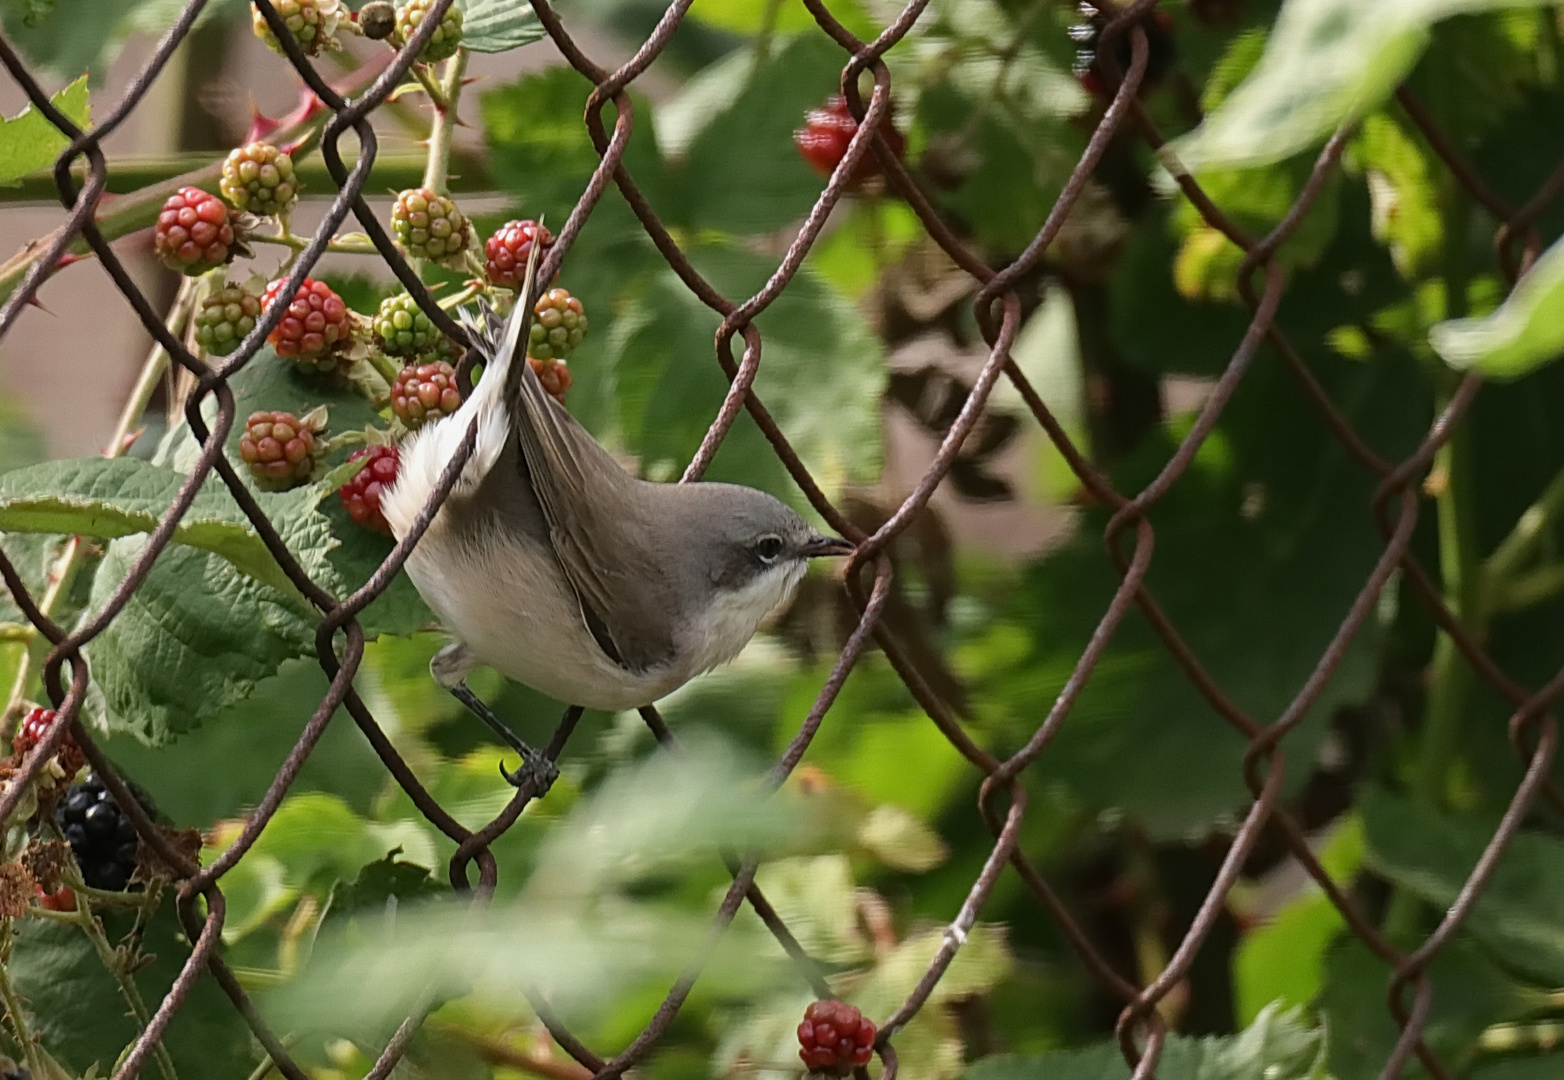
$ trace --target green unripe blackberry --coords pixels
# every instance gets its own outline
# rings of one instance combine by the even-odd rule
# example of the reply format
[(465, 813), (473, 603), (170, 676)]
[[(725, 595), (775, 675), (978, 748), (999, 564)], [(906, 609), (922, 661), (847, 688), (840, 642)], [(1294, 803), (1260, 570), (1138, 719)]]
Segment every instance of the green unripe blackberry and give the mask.
[[(463, 17), (458, 4), (452, 3), (446, 10), (438, 27), (419, 54), (418, 61), (429, 64), (440, 62), (455, 54), (461, 42)], [(391, 39), (399, 48), (413, 37), (433, 6), (433, 0), (408, 0), (398, 9), (395, 30)]]
[(204, 299), (194, 315), (195, 335), (198, 342), (207, 353), (214, 355), (229, 355), (255, 326), (262, 312), (261, 298), (237, 285), (227, 284)]
[(392, 210), (392, 232), (397, 246), (407, 254), (459, 268), (462, 264), (470, 234), (470, 224), (451, 199), (426, 188), (404, 190), (398, 196)]
[(270, 144), (258, 141), (232, 151), (224, 164), (220, 181), (220, 189), (230, 204), (236, 208), (260, 216), (274, 217), (287, 211), (297, 198), (300, 187), (290, 155)]
[(562, 288), (554, 288), (543, 294), (534, 305), (535, 320), (530, 329), (528, 354), (541, 360), (566, 358), (579, 345), (587, 330), (588, 324), (581, 302)]

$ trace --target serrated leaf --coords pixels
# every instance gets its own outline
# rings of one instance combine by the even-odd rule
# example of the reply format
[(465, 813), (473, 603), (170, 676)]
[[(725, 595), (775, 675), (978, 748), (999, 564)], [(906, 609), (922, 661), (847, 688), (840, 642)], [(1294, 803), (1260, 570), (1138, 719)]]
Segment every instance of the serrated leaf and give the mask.
[(1194, 132), (1174, 143), (1173, 151), (1191, 171), (1258, 166), (1284, 159), (1318, 143), (1343, 122), (1363, 115), (1388, 97), (1416, 63), (1429, 42), (1431, 24), (1454, 14), (1522, 6), (1543, 0), (1383, 0), (1372, 4), (1355, 0), (1288, 0), (1277, 17), (1263, 56), (1252, 73)]
[[(1272, 1005), (1262, 1012), (1252, 1025), (1235, 1035), (1215, 1038), (1168, 1037), (1155, 1073), (1162, 1080), (1330, 1080), (1326, 1062), (1326, 1039), (1323, 1029), (1305, 1027), (1301, 1009), (1283, 1011)], [(1055, 1051), (1037, 1056), (999, 1055), (976, 1062), (962, 1074), (962, 1080), (1127, 1080), (1131, 1072), (1117, 1043), (1103, 1043), (1083, 1049)]]
[[(340, 599), (358, 589), (376, 571), (394, 546), (390, 539), (353, 524), (338, 496), (321, 497), (332, 481), (339, 479), (349, 448), (338, 449), (324, 461), (332, 467), (319, 485), (286, 493), (256, 492), (256, 497), (288, 541), (289, 548), (313, 579)], [(329, 434), (360, 430), (382, 423), (367, 399), (350, 389), (300, 375), (293, 365), (278, 358), (268, 345), (229, 381), (238, 404), (237, 417), (226, 442), (226, 452), (242, 476), (247, 476), (237, 449), (246, 417), (255, 411), (286, 411), (300, 416), (321, 405), (327, 409)], [(434, 619), (405, 574), (397, 574), (387, 589), (358, 618), (368, 635), (410, 633), (431, 623)], [(181, 471), (192, 468), (200, 449), (183, 421), (163, 439), (153, 460)], [(209, 399), (204, 410), (209, 424), (215, 419), (215, 404)]]
[[(1514, 837), (1466, 922), (1467, 931), (1509, 966), (1551, 983), (1564, 982), (1564, 841), (1540, 832), (1522, 831)], [(1442, 818), (1378, 789), (1370, 789), (1359, 802), (1367, 831), (1369, 864), (1381, 874), (1441, 910), (1452, 904), (1493, 833), (1495, 821), (1485, 817)]]
[(394, 900), (397, 906), (408, 901), (450, 894), (450, 889), (436, 880), (426, 867), (403, 861), (401, 848), (389, 853), (383, 858), (362, 867), (352, 881), (339, 884), (332, 892), (326, 919), (346, 919), (362, 913), (371, 916), (382, 916)]
[[(125, 732), (150, 745), (165, 742), (249, 695), (260, 681), (274, 674), (284, 661), (313, 654), (315, 620), (306, 616), (285, 595), (241, 573), (221, 557), (175, 544), (165, 550), (119, 616), (87, 648), (93, 675), (103, 691), (107, 713), (101, 722), (110, 732)], [(112, 541), (94, 579), (91, 607), (98, 610), (126, 574), (144, 546), (144, 538), (137, 536)]]
[(533, 9), (523, 0), (459, 0), (463, 15), (461, 43), (468, 50), (481, 53), (499, 53), (522, 47), (545, 37), (545, 32)]
[(1445, 362), (1457, 370), (1470, 370), (1495, 379), (1517, 378), (1557, 358), (1564, 350), (1564, 240), (1553, 244), (1521, 278), (1500, 308), (1486, 317), (1453, 319), (1437, 324), (1429, 332), (1429, 342)]
[[(83, 458), (39, 464), (0, 475), (0, 531), (92, 536), (110, 540), (155, 530), (187, 478), (181, 474), (136, 458)], [(211, 480), (201, 489), (176, 528), (174, 538), (178, 542), (222, 556), (249, 575), (287, 594), (299, 595), (235, 501), (218, 480)], [(302, 490), (277, 497), (276, 503), (294, 514), (308, 513), (320, 496), (316, 491)]]
[[(14, 117), (0, 120), (0, 186), (14, 186), (23, 176), (53, 166), (56, 159), (69, 145), (69, 139), (40, 111), (30, 104)], [(90, 123), (90, 106), (87, 76), (83, 75), (51, 97), (50, 101), (78, 127), (85, 128)]]
[[(1377, 1080), (1401, 1031), (1386, 1006), (1386, 991), (1393, 971), (1356, 939), (1346, 935), (1329, 951), (1325, 966), (1325, 986), (1315, 1006), (1331, 1033), (1330, 1064), (1335, 1080)], [(1474, 1042), (1490, 1024), (1520, 1017), (1526, 1010), (1526, 991), (1469, 940), (1457, 939), (1434, 956), (1428, 972), (1434, 988), (1425, 1038), (1433, 1052), (1447, 1063), (1468, 1052)]]

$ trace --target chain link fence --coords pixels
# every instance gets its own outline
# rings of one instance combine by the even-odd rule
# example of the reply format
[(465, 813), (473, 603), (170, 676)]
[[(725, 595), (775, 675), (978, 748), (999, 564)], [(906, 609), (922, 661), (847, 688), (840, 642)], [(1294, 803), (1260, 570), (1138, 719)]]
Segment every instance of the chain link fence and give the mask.
[[(884, 1080), (897, 1073), (897, 1031), (927, 1002), (1008, 866), (1072, 944), (1084, 966), (1123, 1003), (1116, 1034), (1135, 1079), (1154, 1077), (1168, 1033), (1157, 1006), (1186, 977), (1262, 834), (1272, 829), (1372, 952), (1395, 967), (1386, 998), (1401, 1033), (1380, 1077), (1399, 1077), (1413, 1055), (1437, 1079), (1453, 1074), (1423, 1043), (1433, 993), (1427, 967), (1471, 913), (1508, 845), (1539, 795), (1564, 808), (1547, 774), (1559, 738), (1549, 709), (1564, 690), (1564, 670), (1538, 689), (1514, 683), (1465, 630), (1409, 547), (1421, 508), (1421, 480), (1482, 389), (1478, 377), (1466, 377), (1409, 458), (1384, 461), (1354, 432), (1276, 323), (1286, 284), (1276, 254), (1298, 228), (1340, 161), (1350, 131), (1340, 130), (1326, 143), (1296, 201), (1269, 235), (1249, 236), (1179, 166), (1138, 97), (1150, 54), (1141, 20), (1155, 0), (1139, 0), (1114, 12), (1099, 40), (1098, 61), (1118, 86), (1041, 230), (1014, 263), (996, 271), (962, 243), (878, 133), (889, 121), (891, 79), (882, 57), (915, 26), (930, 0), (912, 0), (873, 42), (859, 40), (820, 1), (803, 0), (819, 26), (844, 52), (840, 87), (860, 125), (845, 155), (764, 288), (745, 299), (723, 296), (696, 271), (622, 163), (635, 119), (628, 88), (663, 51), (694, 1), (675, 0), (629, 62), (610, 72), (583, 53), (547, 0), (530, 3), (565, 60), (595, 85), (583, 119), (601, 159), (538, 273), (549, 281), (611, 183), (617, 187), (657, 249), (694, 295), (723, 317), (714, 352), (731, 386), (683, 480), (699, 480), (741, 410), (749, 412), (815, 510), (858, 545), (845, 577), (860, 619), (772, 776), (779, 784), (799, 762), (856, 662), (875, 643), (950, 744), (983, 775), (979, 805), (993, 835), (993, 846), (916, 988), (890, 1017), (876, 1017)], [(514, 824), (536, 792), (523, 783), (502, 813), (476, 832), (465, 828), (427, 792), (353, 687), (366, 640), (356, 616), (389, 585), (450, 489), (475, 443), (471, 430), (412, 529), (366, 584), (350, 596), (333, 596), (305, 573), (221, 451), (237, 414), (227, 379), (250, 361), (285, 310), (274, 304), (234, 354), (215, 366), (190, 353), (135, 284), (93, 219), (109, 181), (102, 141), (138, 107), (207, 3), (191, 0), (117, 106), (87, 133), (58, 111), (7, 41), (0, 39), (0, 62), (41, 113), (72, 141), (53, 172), (68, 219), (0, 310), (0, 339), (78, 237), (92, 249), (151, 335), (195, 382), (184, 412), (203, 452), (134, 565), (108, 601), (70, 634), (43, 613), (10, 559), (0, 553), (0, 573), (23, 614), (53, 646), (42, 671), (47, 692), (64, 719), (29, 756), (0, 804), (2, 822), (69, 730), (148, 845), (179, 874), (178, 906), (192, 952), (114, 1077), (136, 1077), (199, 978), (216, 979), (282, 1074), (294, 1080), (308, 1077), (257, 1013), (218, 949), (226, 912), (221, 879), (256, 843), (339, 706), (345, 708), (397, 782), (431, 823), (459, 845), (449, 864), (450, 884), (483, 905), (499, 874), (489, 845)], [(124, 609), (213, 473), (238, 502), (286, 575), (321, 613), (315, 651), (331, 685), (235, 842), (208, 867), (171, 848), (79, 721), (90, 676), (82, 651)], [(1280, 801), (1284, 761), (1279, 745), (1317, 699), (1397, 569), (1475, 671), (1514, 706), (1508, 732), (1526, 770), (1481, 858), (1432, 934), (1410, 954), (1394, 947), (1320, 865), (1299, 822)], [(946, 476), (1000, 378), (1009, 379), (1092, 498), (1113, 510), (1103, 543), (1122, 580), (1065, 685), (1024, 747), (1003, 761), (976, 744), (879, 620), (892, 584), (887, 545), (910, 524)], [(1216, 684), (1144, 584), (1156, 536), (1147, 514), (1184, 474), (1257, 357), (1268, 345), (1353, 460), (1379, 480), (1371, 507), (1384, 539), (1383, 550), (1311, 674), (1278, 717), (1249, 716)], [(990, 351), (975, 384), (918, 485), (871, 536), (854, 527), (815, 483), (752, 388), (765, 344), (753, 321), (787, 289), (867, 154), (934, 240), (980, 287), (973, 307)], [(1023, 318), (1015, 283), (1042, 260), (1113, 139), (1144, 139), (1206, 222), (1246, 252), (1235, 284), (1252, 317), (1190, 429), (1155, 478), (1137, 493), (1120, 492), (1076, 447), (1009, 355)], [(1242, 767), (1253, 798), (1203, 902), (1160, 974), (1144, 987), (1126, 980), (1102, 954), (1018, 843), (1027, 804), (1019, 776), (1046, 751), (1130, 608), (1138, 607), (1201, 696), (1249, 743)], [(320, 138), (324, 160), (339, 190), (282, 288), (290, 296), (314, 266), (350, 213), (422, 309), (451, 338), (465, 338), (395, 248), (361, 195), (378, 147), (368, 116), (402, 82), (452, 0), (437, 0), (416, 34), (355, 100), (340, 97), (302, 54), (270, 0), (254, 0), (299, 74), (332, 114)], [(1564, 188), (1563, 163), (1526, 204), (1513, 207), (1493, 193), (1405, 87), (1397, 98), (1460, 185), (1501, 223), (1494, 240), (1499, 265), (1511, 284), (1542, 249), (1533, 221)], [(638, 1036), (612, 1057), (603, 1058), (570, 1033), (542, 1000), (532, 1003), (560, 1046), (599, 1080), (614, 1080), (643, 1060), (670, 1027), (701, 971), (695, 957)], [(822, 968), (809, 957), (755, 884), (756, 860), (728, 857), (733, 883), (712, 917), (712, 941), (747, 902), (777, 938), (818, 995), (831, 996)], [(377, 1080), (391, 1073), (423, 1018), (404, 1021), (368, 1075)], [(582, 710), (568, 709), (544, 753), (558, 759)], [(675, 742), (654, 708), (641, 714), (664, 746)], [(346, 162), (339, 144), (350, 131), (358, 140), (357, 158)], [(1126, 35), (1130, 45), (1127, 71), (1113, 59)], [(86, 181), (78, 186), (71, 169), (83, 159)], [(209, 397), (217, 407), (212, 423), (201, 412)], [(865, 73), (874, 84), (866, 101), (859, 88)]]

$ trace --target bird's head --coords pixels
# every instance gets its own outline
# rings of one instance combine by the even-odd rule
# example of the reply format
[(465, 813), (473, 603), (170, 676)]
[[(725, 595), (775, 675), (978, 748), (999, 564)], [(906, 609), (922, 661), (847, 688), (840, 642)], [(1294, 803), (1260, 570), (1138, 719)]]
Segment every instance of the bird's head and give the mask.
[(680, 485), (689, 495), (690, 528), (685, 535), (691, 551), (682, 561), (700, 581), (689, 581), (693, 593), (705, 596), (704, 633), (736, 635), (735, 653), (760, 623), (788, 601), (812, 558), (851, 554), (855, 547), (847, 541), (820, 533), (780, 500), (756, 489), (719, 483)]

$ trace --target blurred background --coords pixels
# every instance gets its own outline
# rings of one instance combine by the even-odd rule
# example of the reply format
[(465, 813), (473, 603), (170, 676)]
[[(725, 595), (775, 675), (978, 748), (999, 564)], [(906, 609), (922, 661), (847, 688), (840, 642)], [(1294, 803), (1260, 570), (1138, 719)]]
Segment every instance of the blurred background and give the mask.
[[(547, 1033), (526, 993), (543, 981), (574, 1032), (605, 1056), (639, 1033), (698, 942), (728, 879), (715, 849), (765, 851), (759, 883), (842, 996), (882, 1020), (915, 985), (993, 846), (976, 800), (982, 777), (936, 729), (878, 652), (861, 660), (778, 803), (757, 811), (752, 784), (798, 730), (858, 614), (824, 567), (741, 657), (662, 703), (671, 728), (698, 748), (688, 770), (671, 774), (639, 716), (588, 714), (563, 758), (561, 782), (498, 841), (500, 922), (453, 928), (444, 867), (455, 846), (421, 817), (346, 716), (334, 721), (256, 847), (226, 877), (225, 955), (314, 1077), (362, 1076), (407, 1011), (434, 1009), (399, 1070), (428, 1077), (587, 1077)], [(1352, 126), (1341, 162), (1277, 258), (1287, 281), (1277, 325), (1363, 445), (1391, 463), (1413, 454), (1458, 383), (1427, 343), (1435, 323), (1493, 312), (1512, 284), (1498, 216), (1446, 164), (1454, 154), (1511, 208), (1558, 187), (1561, 12), (1556, 4), (1436, 5), (1347, 5), (1318, 55), (1377, 72), (1376, 13), (1406, 21), (1411, 72)], [(1192, 463), (1149, 516), (1157, 539), (1147, 586), (1217, 685), (1257, 724), (1274, 723), (1300, 692), (1384, 549), (1372, 474), (1348, 451), (1275, 349), (1263, 348)], [(1283, 747), (1283, 801), (1331, 876), (1398, 947), (1415, 947), (1451, 903), (1523, 776), (1505, 726), (1513, 703), (1465, 662), (1398, 571)], [(1151, 482), (1193, 424), (1251, 321), (1237, 281), (1243, 254), (1178, 193), (1145, 141), (1121, 127), (1045, 256), (1015, 283), (1025, 318), (1012, 355), (1084, 457), (1128, 494)], [(1110, 512), (1094, 501), (1009, 383), (1001, 381), (933, 501), (891, 548), (898, 578), (884, 617), (933, 691), (978, 744), (1002, 758), (1026, 745), (1064, 687), (1121, 580), (1101, 540)], [(1140, 986), (1162, 973), (1210, 892), (1249, 802), (1243, 737), (1207, 702), (1139, 611), (1129, 614), (1049, 747), (1023, 775), (1030, 802), (1021, 842), (1112, 970)], [(757, 390), (826, 493), (867, 531), (884, 522), (923, 475), (989, 353), (971, 310), (977, 287), (873, 175), (838, 205), (798, 277), (757, 323), (766, 343)], [(313, 623), (215, 554), (176, 546), (89, 653), (96, 685), (86, 710), (107, 751), (175, 827), (200, 829), (208, 861), (232, 842), (328, 686), (313, 658)], [(700, 0), (631, 93), (637, 112), (626, 165), (698, 269), (732, 298), (755, 292), (776, 266), (825, 183), (794, 143), (839, 86), (844, 57), (797, 0)], [(1115, 77), (1094, 54), (1106, 14), (1065, 0), (936, 0), (887, 60), (906, 164), (945, 222), (992, 267), (1014, 261), (1039, 230), (1107, 108)], [(1391, 968), (1365, 946), (1272, 830), (1254, 847), (1194, 963), (1158, 1008), (1173, 1032), (1163, 1078), (1376, 1078), (1399, 1033), (1384, 998)], [(1556, 517), (1564, 507), (1564, 376), (1555, 364), (1484, 388), (1425, 479), (1412, 549), (1468, 635), (1519, 685), (1542, 685), (1564, 657)], [(569, 410), (644, 477), (677, 479), (723, 399), (713, 314), (688, 292), (611, 189), (564, 261), (560, 282), (586, 305), (592, 332), (570, 358)], [(1112, 1035), (1122, 1004), (1007, 871), (946, 978), (895, 1043), (908, 1080), (1128, 1077)], [(1564, 813), (1539, 800), (1469, 924), (1435, 962), (1428, 1044), (1452, 1077), (1528, 1080), (1559, 1076), (1564, 1025)], [(144, 102), (107, 143), (115, 246), (159, 311), (174, 306), (181, 279), (154, 257), (150, 225), (165, 195), (303, 101), (297, 74), (253, 34), (246, 3), (214, 0)], [(96, 260), (57, 271), (0, 344), (5, 469), (102, 453), (152, 343)], [(469, 55), (450, 165), (450, 192), (484, 237), (513, 217), (563, 224), (598, 160), (581, 118), (591, 87), (547, 40)], [(441, 637), (404, 581), (365, 615), (373, 639), (356, 683), (394, 743), (443, 805), (474, 829), (506, 805), (497, 746), (426, 675)], [(812, 994), (746, 907), (674, 1024), (636, 1073), (659, 1079), (801, 1073), (794, 1030)], [(1140, 105), (1168, 138), (1196, 130), (1251, 73), (1278, 32), (1273, 0), (1160, 0), (1140, 21), (1150, 49)], [(2, 0), (3, 31), (55, 93), (85, 75), (94, 116), (113, 108), (180, 7), (168, 0)], [(44, 1041), (72, 1076), (109, 1067), (135, 1030), (89, 943), (66, 925), (26, 921), (11, 965)], [(1216, 205), (1253, 236), (1277, 226), (1302, 190), (1323, 134), (1304, 153), (1199, 173)], [(208, 979), (169, 1030), (170, 1062), (187, 1076), (244, 1076), (262, 1055)], [(428, 110), (416, 87), (372, 115), (380, 150), (366, 192), (378, 218), (425, 175)], [(572, 0), (559, 12), (585, 54), (608, 69), (630, 57), (664, 11), (655, 0)], [(298, 380), (266, 349), (235, 379), (241, 409), (329, 402), (342, 427), (389, 422), (359, 395)], [(0, 196), (1, 286), (13, 289), (28, 246), (64, 221), (47, 172), (29, 172)], [(105, 600), (137, 551), (134, 537), (84, 544), (56, 601), (67, 623)], [(807, 504), (746, 414), (708, 473)], [(166, 469), (188, 468), (192, 443), (171, 378), (155, 391), (128, 454)], [(316, 272), (365, 316), (397, 286), (378, 256), (328, 254)], [(319, 563), (351, 587), (390, 549), (351, 526), (333, 497)], [(531, 741), (546, 742), (562, 705), (486, 674), (473, 687)], [(39, 644), (7, 608), (12, 717), (39, 700)], [(144, 937), (157, 960), (136, 977), (155, 1003), (184, 955), (166, 902)], [(311, 143), (297, 157), (305, 188), (291, 228), (307, 236), (336, 190)], [(60, 538), (17, 528), (4, 545), (40, 585), (61, 565)], [(390, 55), (384, 44), (348, 36), (319, 70), (347, 84)], [(901, 10), (883, 0), (839, 0), (831, 12), (867, 39)], [(275, 277), (288, 249), (260, 243), (226, 275), (253, 284)], [(1564, 232), (1564, 209), (1545, 199), (1534, 221), (1538, 251)], [(464, 275), (424, 264), (424, 280), (455, 293)], [(27, 98), (5, 81), (0, 112), (15, 117)]]

